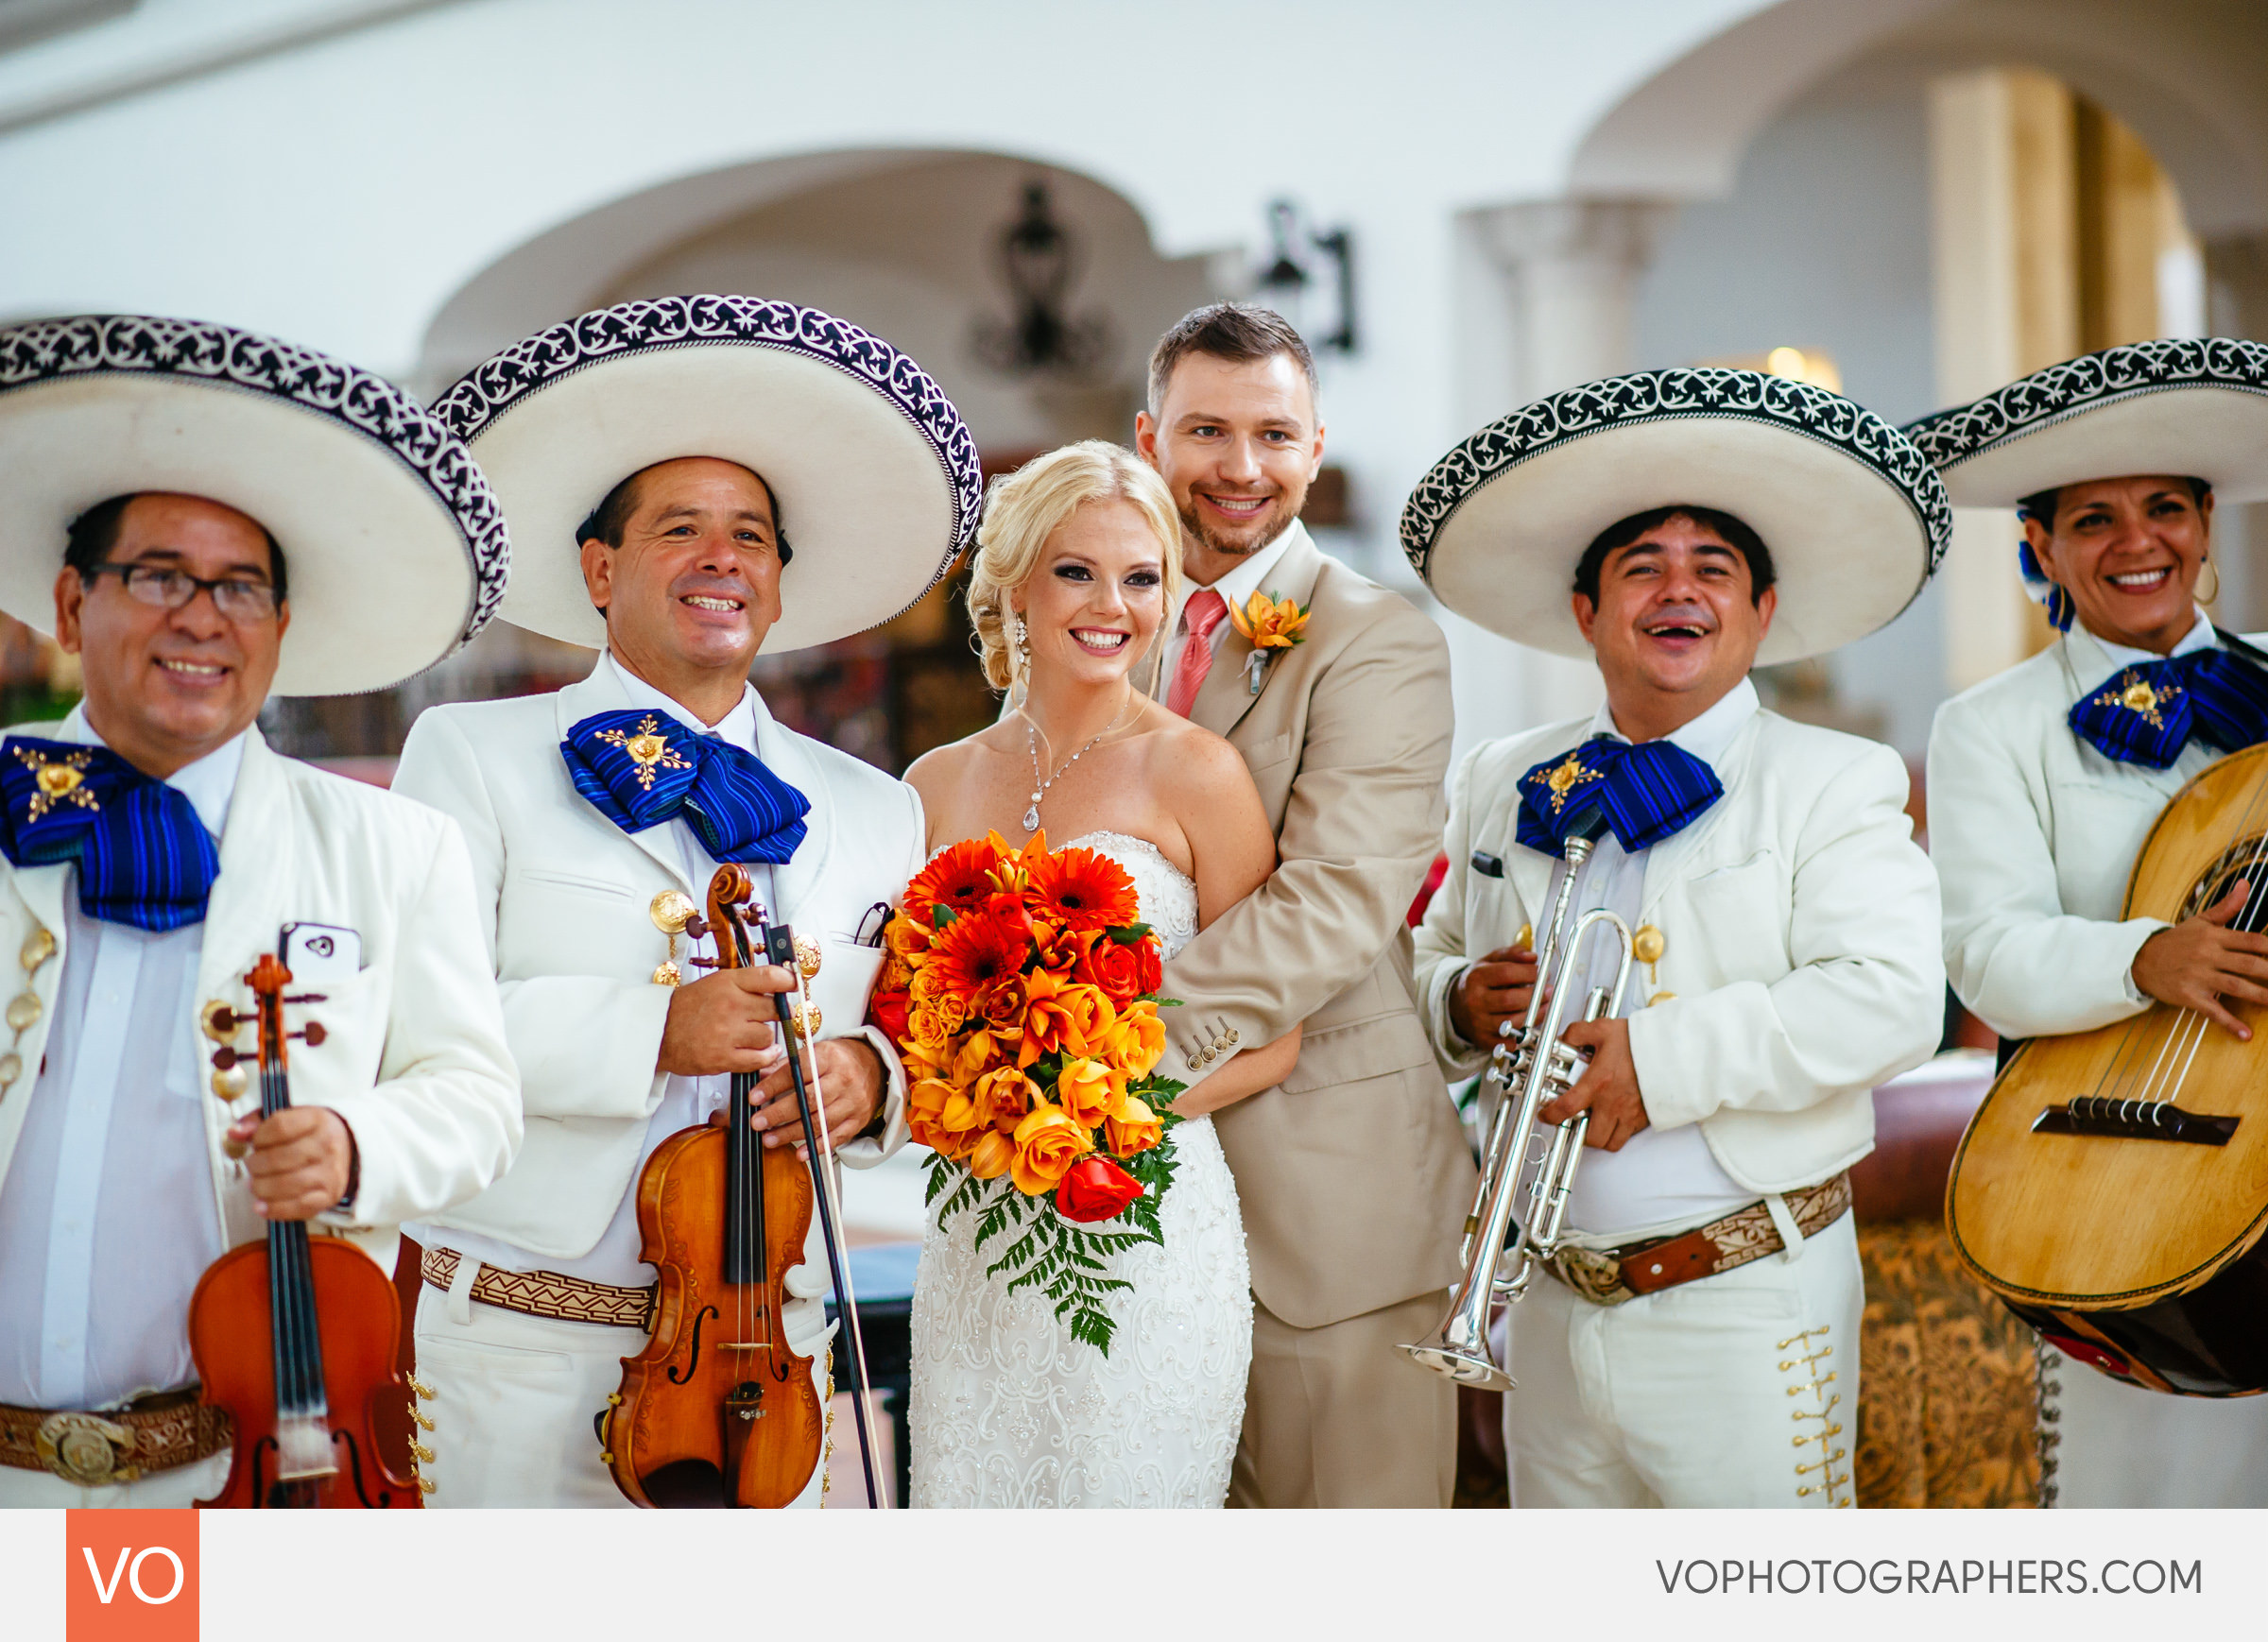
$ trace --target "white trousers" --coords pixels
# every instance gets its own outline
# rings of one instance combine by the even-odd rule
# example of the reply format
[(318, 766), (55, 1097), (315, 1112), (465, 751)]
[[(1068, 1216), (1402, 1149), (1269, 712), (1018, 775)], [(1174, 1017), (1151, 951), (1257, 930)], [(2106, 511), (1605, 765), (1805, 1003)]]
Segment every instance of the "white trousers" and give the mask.
[[(533, 1317), (440, 1292), (427, 1284), (421, 1291), (416, 1320), (417, 1378), (433, 1395), (415, 1404), (433, 1428), (416, 1433), (436, 1457), (421, 1468), (434, 1487), (425, 1499), (426, 1508), (508, 1507), (629, 1508), (605, 1462), (593, 1421), (621, 1384), (622, 1360), (643, 1351), (648, 1336), (641, 1329)], [(812, 1356), (815, 1383), (825, 1407), (827, 1326), (818, 1301), (790, 1302), (785, 1319), (792, 1350)], [(822, 1503), (825, 1454), (795, 1508), (816, 1508)]]
[(1511, 1314), (1510, 1364), (1519, 1387), (1503, 1398), (1513, 1502), (1520, 1507), (1819, 1507), (1852, 1504), (1850, 1452), (1855, 1446), (1863, 1282), (1852, 1215), (1847, 1214), (1797, 1246), (1726, 1273), (1608, 1307), (1583, 1300), (1551, 1274), (1539, 1273)]
[(50, 1473), (0, 1467), (0, 1508), (93, 1509), (96, 1508), (173, 1509), (192, 1507), (198, 1499), (215, 1497), (226, 1485), (232, 1460), (226, 1451), (200, 1461), (129, 1483), (92, 1487), (80, 1486)]
[(2042, 1457), (2053, 1464), (2047, 1478), (2061, 1507), (2268, 1507), (2268, 1395), (2225, 1399), (2184, 1398), (2128, 1386), (2057, 1354), (2042, 1362), (2050, 1389), (2043, 1399), (2043, 1438), (2054, 1439)]

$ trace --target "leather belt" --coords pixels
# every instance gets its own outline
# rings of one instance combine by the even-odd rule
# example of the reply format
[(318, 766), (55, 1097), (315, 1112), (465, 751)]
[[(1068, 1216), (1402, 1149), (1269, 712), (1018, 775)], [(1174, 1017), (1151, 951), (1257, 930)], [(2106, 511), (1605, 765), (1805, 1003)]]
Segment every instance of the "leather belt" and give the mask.
[[(1760, 1201), (1688, 1232), (1602, 1251), (1565, 1245), (1551, 1257), (1547, 1267), (1571, 1289), (1595, 1304), (1611, 1305), (1727, 1272), (1782, 1250), (1785, 1245), (1764, 1202)], [(1846, 1171), (1822, 1183), (1785, 1194), (1785, 1203), (1804, 1239), (1814, 1236), (1850, 1209), (1852, 1189)]]
[(45, 1471), (83, 1487), (123, 1484), (210, 1458), (232, 1445), (232, 1424), (224, 1411), (198, 1402), (199, 1389), (195, 1385), (136, 1398), (120, 1408), (96, 1411), (49, 1411), (0, 1405), (0, 1463), (22, 1470)]
[[(483, 1263), (471, 1287), (471, 1298), (497, 1308), (541, 1318), (631, 1327), (650, 1332), (657, 1288), (608, 1285), (552, 1272), (508, 1273)], [(426, 1248), (421, 1257), (421, 1275), (426, 1284), (445, 1291), (453, 1286), (461, 1263), (458, 1253), (445, 1248)]]

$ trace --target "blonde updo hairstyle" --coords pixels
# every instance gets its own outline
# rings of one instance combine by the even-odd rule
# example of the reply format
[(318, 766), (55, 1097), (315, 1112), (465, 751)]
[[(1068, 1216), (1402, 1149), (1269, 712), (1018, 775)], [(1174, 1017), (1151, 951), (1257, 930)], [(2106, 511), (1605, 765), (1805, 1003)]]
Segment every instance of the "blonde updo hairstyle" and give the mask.
[(991, 484), (980, 526), (967, 600), (986, 677), (996, 690), (1007, 691), (1018, 681), (1012, 637), (1013, 613), (1009, 596), (1037, 572), (1049, 539), (1086, 503), (1125, 500), (1140, 512), (1158, 539), (1166, 612), (1176, 608), (1182, 586), (1179, 520), (1169, 490), (1160, 475), (1132, 453), (1108, 440), (1084, 440), (1043, 454)]

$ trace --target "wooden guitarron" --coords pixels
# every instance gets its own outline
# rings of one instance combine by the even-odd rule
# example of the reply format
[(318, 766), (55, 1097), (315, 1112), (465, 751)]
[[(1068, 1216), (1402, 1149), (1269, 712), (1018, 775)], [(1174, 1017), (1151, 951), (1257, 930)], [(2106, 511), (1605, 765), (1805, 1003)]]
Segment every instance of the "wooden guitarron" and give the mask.
[[(2028, 1041), (2002, 1070), (1963, 1137), (1948, 1185), (1948, 1224), (1958, 1254), (1969, 1269), (2058, 1348), (2113, 1377), (2157, 1391), (2202, 1396), (2242, 1395), (2268, 1390), (2268, 1034), (2246, 1044), (2194, 1012), (2158, 1003), (2111, 1027)], [(2268, 924), (2268, 744), (2242, 751), (2206, 769), (2171, 802), (2148, 836), (2131, 875), (2122, 915), (2181, 921), (2214, 904), (2241, 879), (2251, 890), (2235, 928), (2257, 931)], [(2268, 1011), (2229, 1000), (2229, 1008), (2259, 1030)]]

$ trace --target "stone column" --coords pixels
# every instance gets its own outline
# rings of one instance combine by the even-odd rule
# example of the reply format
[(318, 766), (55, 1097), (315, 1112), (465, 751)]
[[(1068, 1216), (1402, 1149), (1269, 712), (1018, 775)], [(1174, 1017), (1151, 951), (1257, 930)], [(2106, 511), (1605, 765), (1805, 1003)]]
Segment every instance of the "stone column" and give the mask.
[[(1507, 205), (1470, 212), (1459, 219), (1458, 426), (1468, 432), (1531, 401), (1571, 386), (1634, 368), (1634, 311), (1642, 273), (1675, 207), (1650, 200), (1579, 197)], [(1504, 641), (1451, 618), (1460, 747), (1547, 722), (1589, 715), (1602, 698), (1599, 678), (1589, 661), (1557, 657)], [(1537, 597), (1565, 598), (1569, 589), (1538, 589)]]
[[(2219, 506), (2213, 523), (2214, 547), (2221, 573), (2221, 591), (2212, 608), (2217, 622), (2238, 631), (2256, 631), (2268, 624), (2268, 577), (2258, 560), (2268, 545), (2268, 502)], [(2209, 334), (2268, 340), (2268, 234), (2239, 234), (2207, 242), (2204, 247)]]

